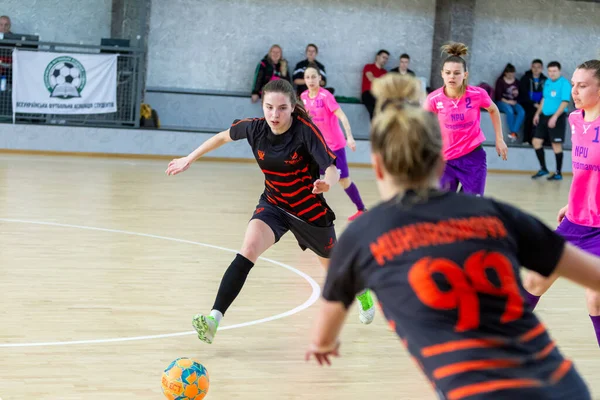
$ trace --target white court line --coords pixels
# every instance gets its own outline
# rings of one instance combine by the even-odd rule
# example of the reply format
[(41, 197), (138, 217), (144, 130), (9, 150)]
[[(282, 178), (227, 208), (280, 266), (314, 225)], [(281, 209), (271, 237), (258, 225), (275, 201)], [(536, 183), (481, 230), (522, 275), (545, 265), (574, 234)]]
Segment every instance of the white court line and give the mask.
[[(306, 280), (312, 286), (312, 292), (310, 297), (302, 304), (291, 310), (272, 316), (252, 321), (226, 326), (220, 326), (219, 331), (244, 327), (272, 321), (292, 315), (302, 311), (308, 308), (317, 301), (320, 295), (320, 287), (316, 281), (305, 273), (290, 266), (274, 260), (262, 257), (258, 259), (280, 266), (297, 274)], [(237, 254), (238, 251), (218, 246), (187, 240), (134, 232), (111, 229), (47, 222), (0, 218), (0, 221), (7, 222), (52, 226), (90, 230), (146, 237), (202, 246)], [(117, 342), (157, 339), (197, 334), (195, 331), (185, 331), (187, 332), (120, 338), (99, 339), (72, 341), (50, 342), (20, 343), (0, 343), (0, 348), (11, 347), (57, 346), (64, 345), (108, 343)]]

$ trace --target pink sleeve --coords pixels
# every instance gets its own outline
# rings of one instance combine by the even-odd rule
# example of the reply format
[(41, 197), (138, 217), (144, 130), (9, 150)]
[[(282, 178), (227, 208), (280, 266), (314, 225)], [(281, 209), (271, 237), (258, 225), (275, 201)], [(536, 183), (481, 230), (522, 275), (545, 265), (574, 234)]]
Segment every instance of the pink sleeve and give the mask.
[(485, 109), (489, 108), (492, 104), (492, 100), (489, 95), (483, 88), (477, 87), (477, 88), (481, 95), (480, 102), (480, 107)]
[(325, 99), (324, 101), (327, 108), (331, 113), (334, 113), (337, 109), (341, 108), (335, 99), (335, 97), (330, 92), (325, 89), (323, 89), (326, 93)]

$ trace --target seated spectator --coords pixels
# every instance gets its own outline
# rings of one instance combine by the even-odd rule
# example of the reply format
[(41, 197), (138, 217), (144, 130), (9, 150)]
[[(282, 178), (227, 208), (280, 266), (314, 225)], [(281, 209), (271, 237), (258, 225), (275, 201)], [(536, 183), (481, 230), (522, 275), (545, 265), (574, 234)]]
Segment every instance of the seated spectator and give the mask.
[(544, 85), (547, 79), (543, 72), (543, 62), (539, 58), (532, 61), (530, 70), (526, 72), (520, 80), (519, 91), (519, 97), (518, 101), (525, 110), (524, 136), (523, 141), (532, 144), (532, 139), (534, 135), (535, 129), (533, 122), (533, 118), (540, 105), (542, 98)]
[(508, 63), (505, 68), (501, 76), (497, 79), (494, 92), (495, 94), (495, 101), (500, 111), (506, 115), (508, 126), (510, 130), (509, 139), (515, 142), (518, 138), (518, 134), (524, 121), (525, 116), (525, 112), (523, 108), (517, 101), (519, 94), (519, 82), (515, 77), (515, 68), (512, 64)]
[(396, 73), (400, 73), (401, 75), (410, 74), (408, 75), (416, 76), (414, 72), (408, 68), (410, 63), (410, 57), (408, 54), (404, 53), (400, 56), (399, 66), (390, 70), (390, 72)]
[(374, 63), (365, 65), (363, 69), (362, 78), (361, 99), (368, 111), (372, 121), (374, 111), (375, 103), (376, 102), (374, 96), (370, 93), (371, 85), (373, 80), (386, 74), (387, 72), (384, 67), (389, 58), (389, 52), (383, 49), (378, 52)]
[(265, 56), (257, 66), (252, 91), (252, 102), (257, 102), (260, 98), (262, 94), (262, 88), (269, 82), (273, 80), (284, 79), (291, 82), (287, 61), (282, 57), (282, 48), (278, 45), (273, 45)]
[(11, 30), (11, 21), (9, 17), (5, 15), (1, 16), (0, 17), (0, 33), (12, 33)]
[[(313, 63), (319, 68), (319, 72), (321, 76), (320, 86), (325, 87), (327, 80), (325, 68), (323, 64), (316, 60), (318, 53), (318, 47), (313, 43), (307, 45), (305, 52), (306, 59), (297, 63), (293, 75), (293, 82), (297, 87), (297, 93), (298, 97), (305, 91), (308, 89), (305, 83), (304, 77), (304, 73), (309, 64)], [(333, 94), (335, 90), (332, 88), (325, 88), (329, 91)]]

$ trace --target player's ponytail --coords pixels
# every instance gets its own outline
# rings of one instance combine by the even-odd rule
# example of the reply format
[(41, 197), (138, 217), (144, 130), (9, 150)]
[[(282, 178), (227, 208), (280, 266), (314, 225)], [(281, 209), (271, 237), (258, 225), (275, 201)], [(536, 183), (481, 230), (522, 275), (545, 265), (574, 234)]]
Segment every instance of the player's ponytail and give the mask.
[(303, 103), (299, 101), (294, 90), (293, 86), (286, 80), (272, 80), (263, 87), (263, 100), (266, 93), (279, 93), (287, 95), (290, 100), (291, 105), (294, 109), (292, 116), (300, 117), (308, 121), (311, 121), (310, 115), (306, 110)]
[[(448, 57), (443, 61), (443, 66), (449, 62), (458, 63), (462, 64), (465, 72), (467, 72), (467, 65), (464, 57), (468, 54), (468, 48), (465, 44), (457, 42), (451, 42), (441, 47), (442, 52), (448, 54)], [(460, 91), (461, 95), (465, 92), (468, 84), (468, 80), (466, 76), (462, 83)]]
[(468, 54), (468, 48), (465, 44), (458, 42), (452, 42), (442, 46), (441, 50), (449, 55), (449, 57), (458, 57), (462, 58)]
[(441, 160), (442, 140), (438, 121), (432, 114), (426, 111), (420, 106), (419, 101), (421, 94), (420, 82), (411, 76), (395, 74), (388, 74), (373, 81), (371, 91), (376, 99), (376, 114), (371, 127), (370, 137), (372, 152), (381, 156), (386, 171), (394, 177), (398, 184), (417, 190), (429, 188), (433, 177)]

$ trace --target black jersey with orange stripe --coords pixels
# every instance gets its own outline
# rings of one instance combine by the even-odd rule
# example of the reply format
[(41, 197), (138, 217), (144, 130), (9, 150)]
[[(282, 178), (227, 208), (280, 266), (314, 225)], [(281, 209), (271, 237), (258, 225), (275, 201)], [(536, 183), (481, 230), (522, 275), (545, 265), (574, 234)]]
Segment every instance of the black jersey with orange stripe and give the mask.
[(293, 116), (292, 124), (289, 130), (281, 134), (274, 134), (264, 118), (236, 120), (230, 128), (230, 135), (233, 140), (247, 139), (251, 147), (258, 164), (265, 176), (265, 189), (262, 198), (309, 223), (319, 226), (330, 226), (336, 216), (326, 202), (323, 194), (312, 194), (313, 184), (320, 176), (320, 169), (324, 170), (335, 163), (335, 155), (328, 147), (321, 133), (313, 123), (298, 116)]
[(460, 194), (432, 191), (426, 200), (421, 200), (412, 192), (382, 203), (354, 221), (341, 236), (333, 251), (323, 293), (325, 300), (341, 302), (348, 308), (358, 292), (366, 288), (372, 289), (380, 302), (381, 310), (413, 358), (443, 399), (588, 399), (589, 392), (571, 362), (563, 357), (543, 325), (534, 314), (526, 301), (519, 273), (520, 265), (546, 276), (553, 272), (563, 251), (565, 241), (537, 219), (510, 206), (490, 199)]

